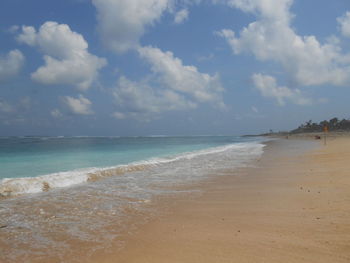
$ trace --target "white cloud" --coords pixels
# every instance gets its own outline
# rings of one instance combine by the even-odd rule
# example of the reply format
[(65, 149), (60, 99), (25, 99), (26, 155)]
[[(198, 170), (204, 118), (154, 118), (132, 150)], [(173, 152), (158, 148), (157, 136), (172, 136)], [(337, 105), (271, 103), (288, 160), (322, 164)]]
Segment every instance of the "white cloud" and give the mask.
[[(226, 2), (229, 6), (240, 9), (245, 12), (253, 13), (262, 17), (265, 18), (271, 19), (275, 21), (280, 21), (284, 23), (289, 22), (292, 16), (289, 12), (290, 7), (294, 0), (277, 0), (279, 1), (273, 0), (223, 0), (223, 2)], [(219, 2), (221, 1), (216, 1)]]
[(3, 80), (11, 77), (15, 75), (17, 75), (24, 63), (25, 58), (24, 58), (23, 54), (18, 50), (17, 49), (10, 51), (7, 55), (3, 56), (0, 56), (0, 80)]
[(137, 47), (139, 42), (139, 38), (144, 34), (147, 27), (152, 25), (159, 20), (163, 13), (169, 6), (171, 0), (92, 0), (92, 2), (95, 6), (97, 10), (98, 30), (105, 45), (116, 52), (124, 52), (130, 49)]
[(338, 18), (337, 19), (338, 22), (340, 27), (340, 30), (343, 36), (350, 37), (350, 12), (348, 11), (342, 16)]
[(47, 85), (54, 84), (62, 84), (73, 85), (82, 90), (90, 88), (93, 83), (97, 78), (99, 70), (106, 65), (106, 59), (97, 57), (88, 52), (88, 45), (83, 36), (71, 30), (69, 26), (65, 24), (59, 24), (55, 22), (45, 22), (40, 28), (37, 33), (34, 27), (26, 26), (22, 26), (22, 32), (17, 37), (17, 41), (33, 46), (37, 46), (44, 54), (45, 65), (38, 68), (31, 76), (33, 80)]
[[(195, 4), (199, 4), (202, 0), (92, 0), (93, 5), (96, 7), (97, 11), (98, 29), (101, 39), (105, 46), (118, 53), (122, 53), (134, 49), (138, 47), (140, 38), (144, 35), (146, 31), (156, 23), (160, 21), (164, 13), (167, 12), (175, 14), (174, 23), (180, 23), (187, 19), (189, 11), (186, 7)], [(177, 11), (178, 7), (182, 7), (181, 11)]]
[[(277, 100), (278, 104), (282, 106), (285, 105), (285, 101), (288, 100), (295, 104), (304, 105), (311, 104), (312, 100), (304, 97), (299, 89), (290, 89), (284, 86), (278, 86), (275, 78), (271, 76), (267, 75), (259, 74), (255, 74), (251, 77), (255, 86), (260, 92), (264, 97), (268, 97), (273, 98)], [(253, 111), (255, 111), (253, 107)]]
[(211, 75), (199, 72), (196, 67), (183, 65), (182, 61), (174, 56), (172, 52), (164, 52), (157, 48), (149, 47), (140, 47), (138, 50), (140, 57), (149, 63), (151, 67), (152, 74), (148, 76), (142, 81), (138, 82), (129, 80), (125, 77), (120, 77), (116, 88), (114, 94), (119, 110), (112, 115), (118, 119), (124, 119), (128, 117), (144, 120), (148, 120), (158, 116), (161, 112), (181, 110), (195, 109), (199, 103), (208, 103), (220, 109), (227, 109), (223, 101), (222, 94), (224, 90), (221, 85), (219, 75)]
[(183, 65), (182, 61), (174, 56), (172, 52), (164, 52), (157, 48), (149, 47), (139, 47), (138, 51), (141, 57), (151, 65), (151, 70), (153, 74), (148, 76), (142, 81), (137, 82), (129, 80), (125, 77), (120, 77), (116, 88), (114, 94), (119, 110), (112, 115), (118, 119), (124, 119), (129, 117), (147, 121), (158, 116), (161, 112), (194, 109), (201, 103), (209, 103), (218, 108), (222, 109), (226, 108), (222, 96), (223, 91), (218, 74), (213, 76), (204, 73), (200, 73), (196, 67)]
[(77, 98), (66, 96), (62, 98), (63, 103), (65, 104), (72, 113), (80, 115), (89, 115), (93, 114), (93, 111), (91, 109), (91, 105), (92, 105), (91, 101), (80, 94)]
[(193, 109), (198, 105), (183, 96), (169, 89), (154, 89), (146, 82), (134, 82), (122, 76), (119, 78), (117, 86), (113, 94), (116, 100), (117, 105), (123, 112), (118, 111), (113, 114), (113, 116), (119, 119), (123, 119), (127, 117), (135, 118), (141, 120), (147, 121), (152, 118), (156, 117), (161, 113), (167, 111)]
[(13, 25), (9, 27), (7, 31), (10, 33), (15, 33), (21, 28), (17, 25)]
[(289, 9), (293, 1), (289, 0), (273, 1), (275, 0), (228, 0), (227, 3), (231, 6), (256, 15), (257, 20), (251, 23), (241, 31), (239, 35), (228, 29), (221, 30), (218, 34), (226, 39), (235, 54), (240, 54), (244, 52), (253, 54), (258, 60), (265, 61), (273, 61), (281, 64), (287, 73), (291, 80), (298, 84), (306, 86), (326, 84), (341, 85), (348, 85), (350, 81), (349, 55), (342, 54), (339, 45), (334, 41), (322, 44), (317, 40), (315, 36), (298, 36), (290, 25), (293, 16)]
[(62, 118), (63, 116), (63, 114), (59, 111), (61, 110), (55, 109), (50, 112), (52, 117), (57, 118)]
[(184, 21), (188, 19), (189, 13), (188, 9), (185, 8), (181, 10), (176, 13), (174, 19), (174, 23), (179, 24), (183, 23)]
[[(19, 34), (16, 39), (17, 39), (18, 42), (28, 44), (26, 45), (34, 46), (36, 43), (36, 37), (37, 37), (35, 28), (31, 26), (22, 26), (22, 33)], [(20, 29), (18, 28), (17, 28), (16, 32)], [(17, 27), (19, 26), (15, 26), (13, 27)]]
[(164, 52), (157, 48), (149, 47), (143, 47), (138, 49), (140, 56), (147, 61), (151, 65), (151, 69), (160, 83), (169, 89), (178, 92), (186, 94), (192, 97), (195, 101), (203, 103), (204, 102), (209, 102), (220, 108), (225, 108), (222, 97), (222, 93), (224, 90), (221, 84), (219, 76), (216, 74), (212, 76), (211, 75), (199, 72), (195, 66), (191, 66), (183, 65), (183, 62), (178, 58), (174, 56), (172, 52)]

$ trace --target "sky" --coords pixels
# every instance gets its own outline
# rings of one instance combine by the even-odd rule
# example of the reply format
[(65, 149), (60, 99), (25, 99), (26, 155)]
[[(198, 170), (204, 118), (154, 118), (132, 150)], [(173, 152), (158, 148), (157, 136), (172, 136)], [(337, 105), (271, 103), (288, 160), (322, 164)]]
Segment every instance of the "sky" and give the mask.
[(105, 0), (2, 0), (0, 4), (0, 136), (42, 135), (59, 136), (78, 136), (199, 135), (237, 135), (290, 130), (309, 120), (317, 122), (335, 117), (350, 119), (350, 1), (346, 0)]

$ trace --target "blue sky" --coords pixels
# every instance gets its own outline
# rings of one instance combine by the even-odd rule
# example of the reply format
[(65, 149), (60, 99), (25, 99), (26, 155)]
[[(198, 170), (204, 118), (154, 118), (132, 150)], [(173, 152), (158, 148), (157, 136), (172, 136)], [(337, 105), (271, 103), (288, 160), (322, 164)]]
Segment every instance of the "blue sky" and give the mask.
[(270, 130), (289, 130), (310, 119), (317, 121), (334, 117), (349, 118), (350, 76), (350, 2), (346, 0), (130, 0), (38, 0), (34, 1), (14, 0), (2, 0), (0, 7), (0, 136), (15, 135), (154, 135), (243, 134), (264, 132)]

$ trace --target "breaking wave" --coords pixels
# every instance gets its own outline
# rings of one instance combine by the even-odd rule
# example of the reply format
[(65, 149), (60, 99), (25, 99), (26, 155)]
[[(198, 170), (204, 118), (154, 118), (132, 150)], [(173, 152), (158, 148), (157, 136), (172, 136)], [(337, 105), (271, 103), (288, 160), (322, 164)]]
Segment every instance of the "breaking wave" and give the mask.
[(188, 161), (205, 156), (209, 156), (221, 153), (236, 154), (244, 154), (252, 157), (261, 155), (263, 152), (263, 144), (256, 142), (249, 142), (247, 143), (239, 143), (190, 152), (161, 158), (154, 158), (146, 160), (118, 166), (100, 168), (94, 167), (54, 173), (35, 177), (13, 178), (5, 178), (0, 181), (0, 197), (4, 198), (27, 194), (37, 193), (47, 191), (56, 188), (68, 187), (88, 182), (91, 182), (99, 180), (105, 177), (118, 176), (128, 173), (136, 172), (161, 166), (171, 163), (180, 162), (176, 165), (181, 165), (181, 161)]

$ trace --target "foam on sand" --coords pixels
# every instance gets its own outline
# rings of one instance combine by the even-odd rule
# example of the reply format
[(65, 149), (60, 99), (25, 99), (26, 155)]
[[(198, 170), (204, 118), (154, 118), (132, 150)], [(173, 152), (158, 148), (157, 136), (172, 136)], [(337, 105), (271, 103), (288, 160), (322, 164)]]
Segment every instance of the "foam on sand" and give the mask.
[(37, 193), (57, 188), (67, 187), (84, 183), (98, 180), (105, 177), (115, 176), (145, 170), (150, 168), (177, 162), (181, 165), (181, 161), (190, 161), (194, 159), (226, 152), (232, 155), (233, 154), (237, 155), (237, 161), (239, 160), (238, 156), (242, 154), (253, 157), (262, 154), (264, 145), (256, 142), (250, 142), (248, 143), (239, 143), (205, 149), (161, 158), (154, 158), (138, 162), (134, 162), (129, 164), (110, 167), (99, 168), (95, 167), (80, 169), (49, 174), (35, 177), (13, 178), (6, 178), (0, 181), (0, 196), (4, 197), (8, 197), (27, 194)]

